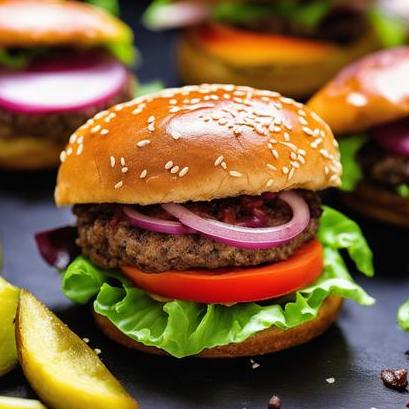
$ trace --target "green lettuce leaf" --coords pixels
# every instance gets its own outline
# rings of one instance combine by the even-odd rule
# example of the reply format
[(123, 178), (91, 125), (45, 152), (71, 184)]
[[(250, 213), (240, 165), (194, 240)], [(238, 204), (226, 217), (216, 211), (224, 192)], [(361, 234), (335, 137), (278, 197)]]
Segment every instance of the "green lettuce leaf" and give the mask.
[(377, 35), (383, 47), (394, 47), (406, 44), (408, 39), (408, 31), (407, 24), (403, 19), (398, 16), (389, 15), (382, 10), (375, 8), (369, 13), (370, 19)]
[(396, 187), (396, 191), (398, 195), (404, 198), (409, 198), (409, 184), (402, 184)]
[(409, 331), (409, 299), (399, 308), (397, 318), (398, 323), (401, 328), (406, 331)]
[(129, 337), (146, 345), (160, 348), (178, 358), (196, 354), (206, 348), (241, 342), (260, 331), (274, 326), (283, 329), (289, 329), (305, 323), (316, 317), (323, 302), (330, 294), (350, 299), (363, 305), (371, 305), (374, 301), (351, 277), (339, 250), (346, 249), (359, 270), (368, 275), (373, 273), (371, 261), (372, 255), (358, 226), (342, 214), (325, 206), (318, 236), (324, 247), (324, 272), (313, 284), (297, 292), (286, 302), (272, 301), (271, 305), (262, 305), (255, 303), (244, 303), (227, 306), (212, 304), (203, 304), (177, 300), (162, 302), (155, 300), (144, 291), (135, 287), (119, 273), (98, 269), (82, 256), (74, 260), (67, 269), (63, 278), (63, 290), (66, 296), (75, 302), (83, 304), (96, 297), (94, 308), (97, 313), (106, 317), (121, 331)]
[(339, 148), (341, 156), (341, 162), (343, 170), (341, 189), (347, 191), (353, 191), (358, 183), (362, 180), (363, 174), (360, 166), (356, 158), (358, 152), (368, 139), (367, 135), (357, 135), (340, 138), (339, 143)]
[(118, 0), (86, 0), (86, 2), (92, 5), (102, 9), (115, 16), (119, 16), (120, 12), (120, 8), (119, 5)]
[(138, 97), (146, 95), (157, 92), (163, 89), (164, 88), (164, 84), (162, 81), (158, 80), (153, 80), (155, 81), (146, 82), (148, 83), (137, 84), (136, 89), (136, 96)]

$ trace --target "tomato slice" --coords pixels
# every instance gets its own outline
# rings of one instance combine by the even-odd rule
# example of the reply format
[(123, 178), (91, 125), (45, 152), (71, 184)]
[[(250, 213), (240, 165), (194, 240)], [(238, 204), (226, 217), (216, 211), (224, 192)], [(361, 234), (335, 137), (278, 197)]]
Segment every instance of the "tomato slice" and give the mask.
[(225, 269), (214, 272), (207, 270), (175, 271), (169, 271), (161, 273), (146, 273), (133, 266), (123, 266), (122, 269), (125, 276), (135, 285), (149, 292), (168, 298), (193, 301), (203, 303), (230, 303), (258, 301), (283, 296), (305, 287), (312, 282), (321, 274), (323, 267), (323, 253), (322, 246), (317, 240), (313, 240), (302, 247), (288, 260), (256, 268), (237, 268)]
[(330, 43), (298, 37), (284, 36), (283, 35), (259, 33), (227, 26), (216, 24), (208, 24), (190, 30), (189, 33), (194, 38), (210, 53), (222, 59), (238, 65), (260, 65), (278, 62), (292, 64), (298, 64), (303, 61), (309, 63), (329, 58), (331, 54), (339, 49), (336, 45)]

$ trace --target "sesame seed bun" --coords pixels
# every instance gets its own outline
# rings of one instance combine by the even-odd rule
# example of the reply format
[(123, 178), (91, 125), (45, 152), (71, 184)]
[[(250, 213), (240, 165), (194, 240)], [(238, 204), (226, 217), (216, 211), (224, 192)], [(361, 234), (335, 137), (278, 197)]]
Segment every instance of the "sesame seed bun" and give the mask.
[(409, 227), (409, 199), (400, 196), (368, 181), (362, 181), (357, 187), (355, 191), (350, 193), (344, 192), (341, 193), (343, 201), (351, 208), (365, 216), (402, 227)]
[[(336, 319), (343, 301), (340, 297), (332, 296), (325, 300), (319, 311), (318, 316), (314, 319), (291, 329), (283, 330), (276, 327), (262, 331), (242, 342), (213, 348), (204, 350), (196, 356), (202, 358), (231, 358), (261, 355), (286, 349), (303, 344), (317, 337), (327, 330)], [(166, 352), (158, 348), (146, 346), (126, 336), (119, 330), (106, 318), (94, 312), (94, 317), (98, 326), (112, 340), (126, 347), (158, 355), (168, 355)]]
[(309, 101), (308, 106), (319, 114), (330, 126), (336, 135), (365, 131), (375, 126), (409, 116), (409, 47), (401, 47), (376, 53), (364, 58), (344, 69)]
[(0, 138), (0, 169), (13, 170), (29, 170), (55, 168), (58, 164), (58, 160), (61, 149), (61, 145), (52, 140), (48, 140), (43, 138), (36, 138), (28, 136), (24, 137), (19, 136), (18, 138)]
[[(294, 63), (277, 58), (270, 61), (258, 64), (239, 64), (228, 57), (227, 52), (222, 55), (216, 55), (202, 45), (197, 36), (197, 32), (193, 29), (185, 32), (179, 44), (178, 57), (178, 65), (181, 78), (187, 84), (198, 84), (206, 82), (213, 83), (232, 83), (242, 85), (249, 85), (257, 88), (275, 90), (285, 95), (300, 99), (305, 99), (309, 97), (328, 81), (344, 66), (364, 55), (379, 49), (379, 41), (372, 29), (368, 28), (367, 32), (360, 38), (347, 46), (331, 46), (329, 51), (324, 53), (318, 58), (312, 58), (302, 44), (299, 45), (299, 60)], [(305, 54), (308, 58), (301, 58), (301, 54)], [(286, 48), (287, 44), (282, 44), (282, 49)], [(322, 43), (324, 48), (329, 45), (326, 43)], [(315, 42), (319, 48), (320, 42)], [(241, 48), (238, 52), (244, 52)], [(240, 44), (236, 45), (240, 48)]]
[(95, 7), (76, 1), (42, 0), (2, 0), (0, 4), (0, 47), (31, 47), (72, 45), (76, 46), (87, 45), (96, 45), (110, 43), (133, 38), (129, 28), (118, 19)]
[(318, 116), (303, 105), (273, 92), (231, 85), (200, 85), (166, 90), (113, 107), (96, 115), (73, 134), (67, 147), (61, 154), (62, 163), (59, 171), (55, 195), (58, 206), (85, 203), (135, 203), (143, 205), (158, 203), (208, 200), (245, 194), (256, 195), (269, 191), (274, 192), (298, 188), (317, 190), (339, 185), (341, 169), (337, 144), (330, 129)]

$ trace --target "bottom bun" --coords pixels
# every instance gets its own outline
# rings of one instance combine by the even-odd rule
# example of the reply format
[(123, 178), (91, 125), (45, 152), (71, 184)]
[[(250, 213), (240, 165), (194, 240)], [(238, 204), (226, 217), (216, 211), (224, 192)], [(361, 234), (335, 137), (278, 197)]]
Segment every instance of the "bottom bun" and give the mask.
[(396, 194), (377, 185), (366, 182), (361, 182), (355, 191), (350, 193), (343, 192), (341, 193), (343, 201), (351, 208), (364, 215), (385, 222), (400, 226), (409, 227), (409, 198), (404, 198)]
[[(336, 320), (338, 313), (342, 305), (342, 297), (331, 296), (326, 299), (321, 307), (317, 317), (306, 323), (288, 330), (283, 330), (276, 327), (262, 331), (240, 343), (235, 343), (204, 350), (195, 356), (203, 358), (231, 358), (260, 355), (275, 352), (306, 343), (320, 335), (329, 328), (332, 323)], [(121, 332), (106, 318), (94, 312), (96, 321), (101, 330), (111, 339), (126, 347), (139, 350), (143, 352), (161, 355), (168, 355), (166, 352), (158, 348), (146, 346), (128, 337)]]
[(7, 170), (25, 170), (48, 169), (58, 166), (59, 161), (59, 156), (61, 151), (64, 147), (63, 145), (43, 138), (23, 137), (18, 137), (13, 138), (0, 138), (0, 169)]

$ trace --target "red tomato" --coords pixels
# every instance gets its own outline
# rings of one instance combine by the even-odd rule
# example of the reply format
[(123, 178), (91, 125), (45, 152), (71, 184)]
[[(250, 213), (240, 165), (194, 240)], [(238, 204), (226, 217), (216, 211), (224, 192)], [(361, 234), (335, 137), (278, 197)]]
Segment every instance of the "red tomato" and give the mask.
[(229, 303), (258, 301), (283, 296), (305, 287), (312, 282), (321, 274), (323, 267), (323, 251), (321, 245), (316, 239), (306, 244), (287, 260), (264, 266), (252, 268), (232, 268), (213, 271), (205, 270), (177, 271), (169, 271), (161, 273), (146, 273), (133, 266), (123, 266), (122, 269), (125, 276), (135, 285), (149, 292), (168, 298), (193, 301), (203, 303)]

